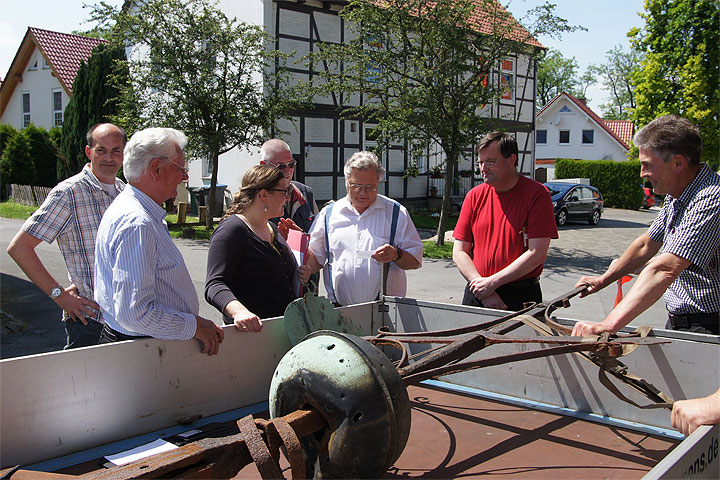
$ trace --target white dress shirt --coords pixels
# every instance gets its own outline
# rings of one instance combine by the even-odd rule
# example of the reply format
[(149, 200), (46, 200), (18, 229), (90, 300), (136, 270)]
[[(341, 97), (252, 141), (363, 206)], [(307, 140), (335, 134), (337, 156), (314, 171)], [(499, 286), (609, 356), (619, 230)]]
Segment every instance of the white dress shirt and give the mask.
[[(381, 285), (381, 264), (370, 257), (375, 250), (385, 244), (389, 243), (394, 202), (383, 195), (378, 195), (376, 201), (361, 214), (351, 205), (348, 197), (343, 198), (334, 203), (328, 227), (332, 266), (332, 279), (327, 268), (327, 252), (325, 238), (325, 219), (327, 207), (321, 210), (311, 228), (309, 247), (319, 264), (324, 266), (323, 277), (329, 299), (342, 305), (348, 305), (372, 301), (378, 298)], [(395, 237), (394, 246), (402, 249), (405, 255), (413, 255), (421, 265), (423, 246), (419, 236), (405, 207), (400, 206)], [(390, 264), (386, 290), (387, 295), (396, 296), (405, 296), (407, 289), (406, 272), (394, 263)], [(332, 281), (332, 288), (327, 287)]]
[(170, 237), (165, 219), (166, 212), (146, 194), (131, 185), (127, 185), (105, 212), (99, 226), (95, 248), (95, 284), (94, 297), (101, 309), (107, 325), (120, 333), (137, 336), (146, 335), (162, 339), (188, 340), (195, 336), (197, 324), (195, 316), (200, 311), (197, 294), (182, 256)]

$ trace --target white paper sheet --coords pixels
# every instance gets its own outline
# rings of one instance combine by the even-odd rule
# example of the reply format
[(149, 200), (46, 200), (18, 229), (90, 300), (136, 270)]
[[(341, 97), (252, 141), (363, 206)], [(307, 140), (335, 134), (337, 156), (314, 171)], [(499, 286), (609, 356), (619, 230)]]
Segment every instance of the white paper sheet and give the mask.
[(109, 455), (105, 457), (110, 462), (118, 466), (124, 465), (146, 457), (178, 448), (178, 446), (174, 444), (161, 439), (158, 439), (154, 441), (127, 451), (118, 453), (113, 455)]

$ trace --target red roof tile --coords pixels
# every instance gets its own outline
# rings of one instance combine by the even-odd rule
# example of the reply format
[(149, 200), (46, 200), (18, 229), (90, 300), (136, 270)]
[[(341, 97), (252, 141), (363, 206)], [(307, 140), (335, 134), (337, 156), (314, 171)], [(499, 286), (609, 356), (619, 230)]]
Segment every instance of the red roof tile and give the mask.
[(539, 110), (536, 115), (536, 118), (543, 114), (546, 109), (547, 109), (560, 98), (564, 96), (567, 98), (582, 110), (612, 137), (622, 145), (625, 149), (629, 150), (629, 142), (632, 137), (632, 133), (627, 141), (608, 126), (608, 122), (606, 122), (601, 118), (591, 109), (587, 106), (585, 100), (579, 100), (573, 96), (565, 92), (559, 94)]
[[(518, 41), (534, 47), (545, 48), (539, 41), (532, 37), (526, 29), (496, 0), (471, 0), (475, 5), (475, 9), (468, 19), (470, 23), (478, 33), (489, 35), (500, 34), (512, 40)], [(385, 0), (375, 0), (376, 4), (383, 6), (386, 4)], [(436, 2), (428, 1), (426, 5), (431, 6), (436, 4)]]
[(625, 120), (605, 120), (605, 123), (609, 129), (615, 133), (621, 139), (628, 144), (632, 141), (633, 136), (634, 132), (634, 126), (632, 122)]
[(37, 28), (29, 27), (29, 33), (34, 37), (39, 48), (47, 60), (62, 85), (67, 92), (72, 93), (72, 85), (79, 69), (81, 62), (87, 61), (93, 49), (101, 43), (108, 43), (107, 41), (93, 38), (50, 31)]
[[(475, 0), (476, 9), (470, 18), (470, 22), (474, 25), (477, 31), (481, 33), (491, 35), (497, 32), (507, 32), (510, 39), (522, 42), (535, 47), (545, 48), (540, 42), (530, 35), (528, 31), (497, 1), (489, 2), (482, 0)], [(489, 12), (484, 9), (489, 6), (495, 11)], [(496, 19), (495, 23), (491, 20)]]

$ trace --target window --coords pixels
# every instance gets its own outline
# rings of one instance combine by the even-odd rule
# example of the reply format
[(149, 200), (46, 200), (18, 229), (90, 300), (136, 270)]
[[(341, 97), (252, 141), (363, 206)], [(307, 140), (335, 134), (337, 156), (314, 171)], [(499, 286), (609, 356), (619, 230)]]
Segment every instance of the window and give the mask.
[(47, 59), (43, 58), (43, 69), (49, 69), (50, 67), (49, 63), (48, 63)]
[(62, 126), (63, 122), (62, 90), (58, 89), (52, 90), (53, 126)]
[(582, 144), (593, 144), (594, 142), (594, 130), (582, 130)]
[(536, 133), (536, 144), (547, 144), (547, 130), (537, 130)]
[(36, 60), (30, 64), (29, 71), (34, 71), (38, 69), (38, 61)]
[[(366, 77), (366, 81), (371, 84), (379, 83), (382, 72), (381, 66), (371, 57), (371, 60), (366, 65), (366, 69), (367, 73)], [(378, 51), (383, 49), (384, 45), (382, 40), (374, 37), (370, 37), (366, 39), (365, 50), (371, 53), (374, 51)]]
[(569, 106), (565, 105), (558, 111), (561, 113), (572, 113), (572, 111), (567, 107)]
[(23, 128), (27, 127), (31, 123), (30, 100), (30, 92), (26, 92), (22, 94), (22, 120)]
[(514, 101), (514, 59), (506, 59), (501, 62), (500, 84), (502, 89), (501, 100)]
[(570, 130), (560, 130), (559, 133), (559, 143), (562, 144), (569, 144), (570, 142)]

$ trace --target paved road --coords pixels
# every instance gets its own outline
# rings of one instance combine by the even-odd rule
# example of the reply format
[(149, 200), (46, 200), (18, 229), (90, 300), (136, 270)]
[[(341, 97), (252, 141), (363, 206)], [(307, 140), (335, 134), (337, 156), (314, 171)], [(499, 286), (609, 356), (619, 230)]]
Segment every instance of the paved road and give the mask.
[[(582, 275), (602, 272), (613, 259), (618, 257), (631, 241), (645, 231), (658, 211), (634, 211), (607, 209), (599, 225), (592, 227), (586, 224), (569, 224), (559, 229), (559, 239), (552, 242), (541, 283), (545, 300), (554, 298), (574, 288), (575, 281)], [(6, 252), (7, 245), (22, 224), (20, 220), (0, 219), (0, 299), (3, 313), (11, 316), (10, 326), (21, 330), (13, 333), (3, 328), (0, 346), (0, 357), (5, 358), (57, 350), (65, 344), (65, 336), (58, 307), (28, 280)], [(422, 269), (408, 272), (408, 296), (424, 300), (457, 304), (461, 302), (464, 282), (451, 260), (424, 260)], [(221, 315), (203, 300), (203, 294), (208, 241), (176, 240), (186, 261), (200, 299), (201, 315), (222, 324)], [(612, 308), (617, 289), (609, 287), (599, 293), (583, 299), (574, 300), (571, 307), (557, 313), (563, 317), (585, 320), (601, 320)], [(36, 251), (56, 279), (65, 279), (67, 274), (64, 263), (56, 245), (41, 243)], [(633, 325), (645, 324), (664, 327), (666, 316), (662, 299), (634, 321)], [(2, 325), (9, 325), (6, 317)]]

